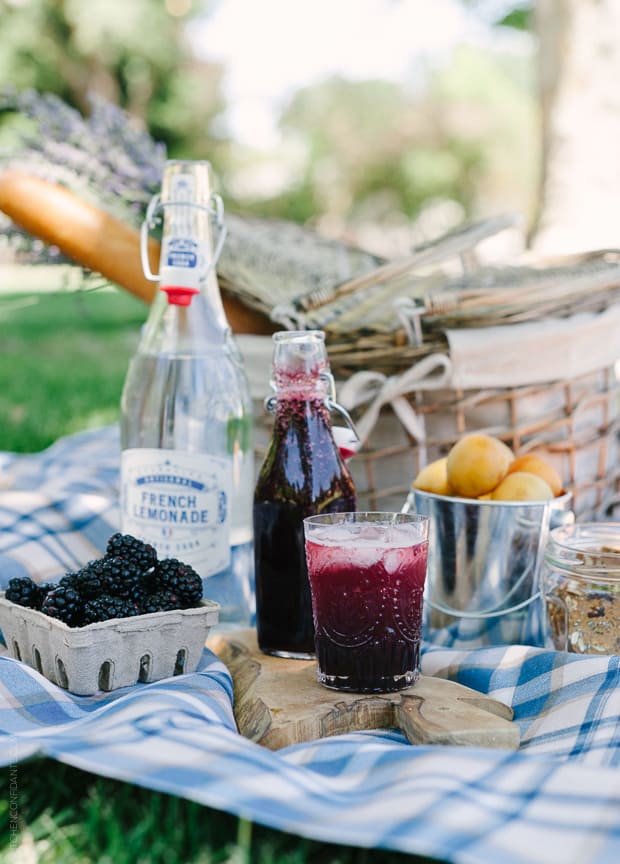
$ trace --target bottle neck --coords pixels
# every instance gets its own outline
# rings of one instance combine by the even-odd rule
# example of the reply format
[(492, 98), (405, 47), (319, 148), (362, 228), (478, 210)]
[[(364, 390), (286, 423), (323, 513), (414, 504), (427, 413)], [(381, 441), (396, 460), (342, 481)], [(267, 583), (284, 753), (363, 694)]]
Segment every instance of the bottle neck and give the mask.
[(281, 425), (287, 422), (287, 418), (297, 424), (303, 423), (312, 418), (319, 418), (327, 427), (331, 428), (330, 412), (325, 404), (329, 388), (329, 384), (326, 374), (328, 368), (326, 359), (322, 356), (317, 360), (308, 361), (305, 349), (298, 350), (300, 345), (304, 344), (300, 338), (294, 346), (282, 349), (278, 359), (273, 365), (272, 387), (276, 390), (274, 396), (276, 419), (280, 419)]
[(325, 359), (309, 364), (303, 361), (295, 362), (298, 358), (286, 356), (281, 357), (281, 362), (274, 362), (273, 367), (272, 386), (275, 391), (276, 399), (325, 399), (329, 391), (330, 383), (328, 364)]
[(160, 205), (163, 212), (163, 223), (159, 275), (159, 291), (148, 319), (143, 340), (145, 350), (161, 352), (190, 353), (222, 347), (230, 338), (230, 328), (225, 314), (216, 274), (213, 217), (214, 213), (209, 166), (204, 162), (167, 162), (163, 178)]
[(325, 392), (315, 390), (303, 392), (297, 391), (278, 391), (273, 398), (275, 402), (275, 412), (282, 411), (287, 412), (291, 410), (301, 410), (305, 405), (309, 411), (315, 411), (320, 407), (330, 414), (325, 404)]
[(191, 304), (185, 305), (171, 304), (164, 292), (160, 291), (152, 303), (146, 323), (143, 330), (139, 349), (141, 353), (158, 354), (175, 354), (187, 356), (203, 355), (228, 349), (232, 350), (232, 333), (222, 310), (220, 315), (217, 303), (213, 303), (206, 291), (193, 296)]
[(292, 435), (301, 437), (309, 442), (319, 440), (333, 442), (331, 419), (330, 413), (325, 403), (324, 395), (320, 393), (304, 394), (294, 393), (279, 394), (276, 398), (273, 433), (276, 440), (284, 441)]

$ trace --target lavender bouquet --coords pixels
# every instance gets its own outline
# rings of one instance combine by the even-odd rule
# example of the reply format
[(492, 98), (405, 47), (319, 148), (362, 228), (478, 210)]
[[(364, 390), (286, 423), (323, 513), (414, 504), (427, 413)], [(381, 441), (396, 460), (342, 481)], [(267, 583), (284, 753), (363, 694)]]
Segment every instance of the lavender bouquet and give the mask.
[[(83, 198), (100, 206), (123, 221), (138, 226), (142, 220), (147, 204), (159, 185), (166, 156), (165, 146), (153, 140), (126, 112), (96, 96), (91, 97), (91, 113), (86, 117), (53, 94), (30, 90), (21, 92), (7, 91), (0, 93), (0, 117), (12, 133), (13, 143), (0, 149), (0, 170), (7, 167), (20, 168), (50, 181), (67, 187)], [(0, 212), (0, 235), (18, 253), (21, 260), (35, 262), (63, 260), (59, 252), (26, 233)]]

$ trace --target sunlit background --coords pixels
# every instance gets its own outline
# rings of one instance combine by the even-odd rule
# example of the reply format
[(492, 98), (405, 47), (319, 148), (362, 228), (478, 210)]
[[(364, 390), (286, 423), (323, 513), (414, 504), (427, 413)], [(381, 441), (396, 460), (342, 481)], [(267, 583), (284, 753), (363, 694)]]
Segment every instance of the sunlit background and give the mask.
[[(529, 33), (509, 27), (493, 27), (490, 7), (475, 11), (457, 0), (390, 2), (383, 0), (295, 3), (272, 0), (260, 3), (229, 0), (218, 5), (213, 14), (189, 30), (196, 55), (223, 65), (222, 90), (227, 105), (213, 128), (231, 136), (237, 147), (227, 175), (229, 191), (236, 200), (269, 206), (278, 198), (286, 214), (300, 220), (315, 219), (324, 231), (337, 234), (347, 224), (367, 246), (406, 245), (413, 239), (485, 210), (507, 207), (526, 213), (531, 209), (536, 170), (534, 77), (532, 73), (533, 39)], [(507, 158), (508, 144), (518, 140), (527, 156), (516, 170)]]
[[(501, 212), (521, 213), (523, 244), (541, 221), (554, 221), (558, 247), (617, 245), (615, 160), (620, 133), (620, 99), (614, 91), (619, 62), (613, 38), (620, 11), (614, 0), (329, 0), (0, 0), (0, 90), (52, 92), (87, 115), (93, 93), (120, 106), (175, 157), (211, 159), (229, 207), (245, 213), (281, 217), (313, 226), (325, 234), (354, 240), (372, 251), (391, 255), (463, 222)], [(0, 145), (11, 145), (11, 118), (0, 116)]]
[(310, 224), (331, 235), (347, 235), (374, 251), (393, 253), (469, 217), (513, 209), (530, 217), (536, 192), (538, 159), (534, 43), (525, 14), (513, 14), (523, 3), (444, 0), (319, 0), (292, 2), (285, 0), (164, 0), (63, 0), (3, 0), (0, 85), (54, 92), (87, 113), (90, 92), (122, 105), (158, 139), (166, 142), (170, 156), (212, 159), (230, 207)]

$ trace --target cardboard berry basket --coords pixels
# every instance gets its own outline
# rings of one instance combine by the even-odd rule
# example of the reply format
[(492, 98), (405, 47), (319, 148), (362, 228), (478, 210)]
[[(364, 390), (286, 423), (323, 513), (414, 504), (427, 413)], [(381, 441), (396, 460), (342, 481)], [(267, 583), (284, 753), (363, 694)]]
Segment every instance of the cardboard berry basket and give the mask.
[(72, 627), (37, 610), (18, 605), (6, 599), (3, 591), (0, 595), (0, 626), (10, 655), (34, 668), (52, 682), (76, 695), (91, 695), (100, 690), (109, 691), (141, 682), (151, 682), (176, 675), (193, 672), (197, 668), (209, 631), (218, 622), (219, 604), (205, 599), (195, 608), (153, 613), (95, 623), (81, 627)]

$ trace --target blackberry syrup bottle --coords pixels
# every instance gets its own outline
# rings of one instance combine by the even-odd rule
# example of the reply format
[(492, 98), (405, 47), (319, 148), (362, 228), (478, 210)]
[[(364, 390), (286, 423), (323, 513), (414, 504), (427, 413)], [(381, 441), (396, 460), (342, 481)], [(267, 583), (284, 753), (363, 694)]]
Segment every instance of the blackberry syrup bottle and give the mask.
[(305, 557), (303, 518), (322, 513), (355, 511), (356, 498), (353, 480), (334, 440), (329, 408), (338, 407), (331, 397), (333, 386), (322, 331), (287, 331), (274, 334), (273, 377), (272, 386), (276, 393), (266, 404), (275, 410), (273, 433), (267, 453), (259, 474), (254, 496), (254, 535), (258, 644), (264, 653), (305, 660), (314, 657), (314, 633), (311, 597)]
[[(161, 191), (150, 203), (142, 233), (143, 264), (146, 275), (160, 285), (126, 376), (121, 403), (121, 530), (155, 546), (160, 558), (176, 558), (191, 565), (202, 577), (204, 596), (220, 603), (219, 623), (223, 626), (250, 626), (255, 620), (252, 537), (252, 496), (254, 485), (252, 434), (252, 405), (242, 361), (224, 311), (216, 275), (216, 262), (225, 237), (221, 199), (212, 193), (210, 165), (204, 161), (168, 161), (165, 168)], [(150, 273), (146, 252), (148, 229), (163, 221), (159, 276)]]

